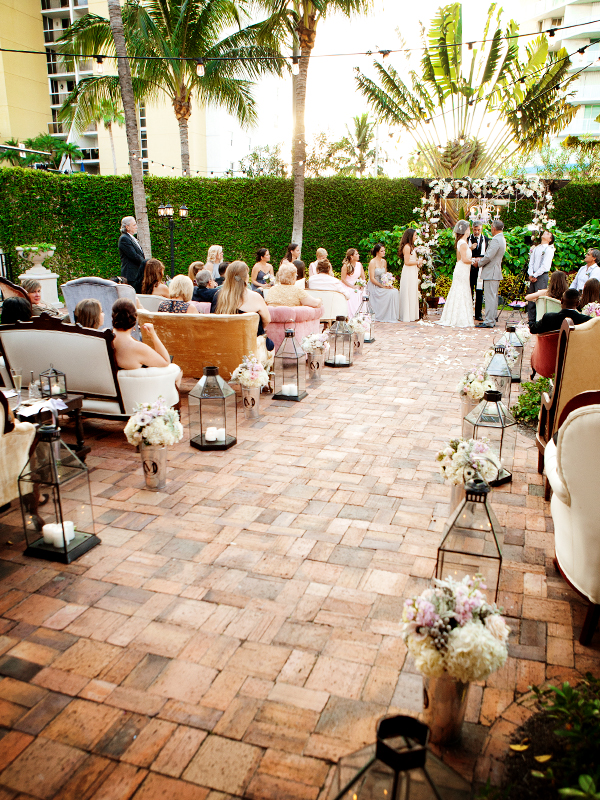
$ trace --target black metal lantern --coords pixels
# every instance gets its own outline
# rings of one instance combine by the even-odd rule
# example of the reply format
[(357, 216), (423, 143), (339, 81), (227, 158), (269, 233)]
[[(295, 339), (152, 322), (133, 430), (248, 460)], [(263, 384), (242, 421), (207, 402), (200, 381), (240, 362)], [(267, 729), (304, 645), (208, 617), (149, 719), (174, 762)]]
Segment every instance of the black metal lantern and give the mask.
[(512, 380), (512, 372), (510, 367), (506, 358), (506, 347), (502, 344), (498, 344), (494, 346), (494, 354), (486, 369), (489, 377), (493, 379), (497, 389), (501, 392), (504, 403), (508, 408), (510, 405), (510, 396)]
[(65, 373), (55, 369), (51, 363), (50, 368), (40, 374), (40, 386), (42, 398), (59, 398), (64, 399), (67, 395), (67, 390), (66, 377)]
[(506, 323), (506, 329), (496, 344), (501, 344), (508, 345), (516, 351), (516, 360), (507, 360), (511, 371), (511, 383), (520, 383), (524, 350), (524, 346), (520, 339), (516, 333), (516, 324), (513, 320)]
[(68, 564), (98, 544), (101, 540), (95, 535), (88, 467), (68, 447), (60, 438), (60, 429), (51, 424), (39, 426), (37, 437), (37, 442), (18, 480), (20, 501), (27, 547), (24, 555)]
[(464, 417), (463, 430), (465, 438), (486, 439), (490, 448), (501, 463), (497, 478), (489, 482), (493, 486), (498, 486), (512, 481), (512, 474), (516, 441), (516, 421), (502, 401), (501, 393), (497, 390), (489, 390), (484, 393), (484, 399)]
[(375, 338), (373, 334), (372, 326), (375, 319), (374, 312), (370, 304), (369, 297), (369, 293), (363, 295), (362, 301), (355, 315), (357, 317), (361, 319), (367, 327), (365, 334), (364, 341), (365, 344), (374, 342)]
[(225, 450), (236, 444), (237, 440), (236, 396), (234, 391), (219, 375), (218, 368), (214, 366), (208, 366), (203, 368), (203, 376), (188, 395), (190, 446), (206, 451)]
[(491, 488), (482, 480), (470, 480), (465, 485), (465, 498), (459, 505), (445, 524), (441, 543), (438, 549), (436, 575), (439, 580), (451, 577), (460, 580), (466, 575), (482, 574), (486, 588), (497, 598), (504, 540), (504, 530), (499, 524), (495, 514), (488, 502), (488, 494)]
[(346, 317), (337, 315), (336, 320), (329, 329), (329, 349), (325, 361), (325, 365), (331, 367), (350, 367), (353, 362), (353, 354), (354, 350), (353, 341), (353, 333), (346, 321)]
[(274, 390), (273, 399), (278, 400), (299, 401), (308, 395), (305, 389), (306, 381), (306, 354), (295, 338), (293, 329), (286, 329), (284, 338), (274, 358)]
[(400, 715), (381, 718), (377, 726), (377, 739), (375, 743), (339, 760), (328, 796), (328, 800), (469, 800), (471, 796), (471, 786), (466, 780), (433, 754), (428, 748), (429, 730), (427, 725), (412, 717)]

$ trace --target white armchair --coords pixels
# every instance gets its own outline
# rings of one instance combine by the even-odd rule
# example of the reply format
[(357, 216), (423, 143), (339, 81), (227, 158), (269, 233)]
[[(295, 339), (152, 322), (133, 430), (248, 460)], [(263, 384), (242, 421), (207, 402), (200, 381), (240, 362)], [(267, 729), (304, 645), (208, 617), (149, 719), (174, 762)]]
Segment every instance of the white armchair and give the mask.
[(2, 392), (0, 392), (0, 507), (4, 506), (19, 496), (18, 485), (18, 477), (26, 463), (29, 455), (29, 451), (34, 439), (36, 428), (33, 424), (26, 422), (11, 422), (8, 415), (8, 404)]
[(159, 396), (163, 397), (167, 405), (171, 407), (179, 403), (179, 396), (176, 383), (183, 373), (177, 364), (171, 364), (166, 367), (143, 368), (130, 370), (118, 370), (117, 377), (126, 414), (132, 414), (134, 406), (139, 403), (154, 403)]
[(565, 579), (575, 590), (589, 601), (589, 607), (579, 641), (583, 645), (589, 645), (600, 617), (600, 516), (598, 512), (598, 498), (600, 494), (600, 475), (597, 464), (597, 453), (600, 446), (600, 405), (594, 404), (579, 408), (571, 412), (559, 429), (556, 445), (552, 439), (547, 443), (545, 453), (545, 471), (553, 492), (551, 509), (555, 530), (555, 564)]
[(334, 322), (337, 316), (348, 317), (348, 300), (342, 293), (332, 290), (318, 290), (309, 288), (307, 291), (309, 295), (322, 300), (321, 322), (330, 323)]

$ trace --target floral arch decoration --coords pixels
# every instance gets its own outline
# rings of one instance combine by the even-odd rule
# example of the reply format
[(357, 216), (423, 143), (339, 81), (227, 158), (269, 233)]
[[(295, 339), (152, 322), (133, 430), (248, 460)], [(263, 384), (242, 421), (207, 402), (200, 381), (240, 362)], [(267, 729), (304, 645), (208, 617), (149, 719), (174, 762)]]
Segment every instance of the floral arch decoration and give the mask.
[(553, 197), (547, 182), (536, 176), (524, 178), (492, 178), (472, 180), (468, 177), (460, 179), (442, 179), (425, 182), (426, 193), (421, 202), (421, 206), (414, 209), (414, 213), (419, 215), (419, 226), (415, 240), (417, 255), (423, 259), (420, 288), (426, 292), (435, 288), (435, 274), (433, 255), (438, 244), (439, 234), (438, 228), (442, 218), (449, 228), (454, 225), (457, 215), (449, 212), (447, 200), (466, 200), (471, 219), (480, 219), (485, 222), (489, 221), (495, 206), (497, 219), (501, 207), (510, 206), (511, 201), (515, 203), (522, 199), (533, 199), (535, 203), (532, 222), (528, 227), (535, 237), (556, 224), (550, 215), (554, 207)]

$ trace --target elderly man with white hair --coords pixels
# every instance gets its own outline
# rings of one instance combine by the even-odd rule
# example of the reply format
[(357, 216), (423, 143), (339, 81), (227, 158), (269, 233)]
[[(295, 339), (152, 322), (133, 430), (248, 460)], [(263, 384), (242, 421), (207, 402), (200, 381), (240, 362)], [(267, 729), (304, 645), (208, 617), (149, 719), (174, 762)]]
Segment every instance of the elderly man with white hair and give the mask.
[(212, 278), (212, 274), (210, 270), (202, 269), (196, 275), (195, 282), (196, 286), (195, 286), (192, 299), (198, 302), (205, 302), (212, 303), (215, 295), (219, 290), (220, 288)]
[(118, 243), (118, 247), (121, 260), (121, 276), (135, 289), (136, 293), (141, 293), (142, 283), (146, 259), (142, 248), (135, 236), (137, 232), (137, 223), (134, 217), (130, 216), (126, 216), (121, 220), (120, 235)]

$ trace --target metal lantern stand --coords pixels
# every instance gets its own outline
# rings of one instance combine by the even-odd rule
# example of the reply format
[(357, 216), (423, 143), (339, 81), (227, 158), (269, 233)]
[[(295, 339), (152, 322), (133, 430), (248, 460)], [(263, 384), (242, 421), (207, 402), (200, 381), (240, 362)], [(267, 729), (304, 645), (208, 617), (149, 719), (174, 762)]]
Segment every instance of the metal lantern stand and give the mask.
[(367, 331), (365, 332), (364, 343), (369, 344), (375, 342), (375, 339), (372, 327), (374, 319), (374, 312), (370, 304), (368, 292), (363, 297), (362, 301), (355, 315), (368, 325)]
[(51, 363), (50, 368), (40, 374), (40, 389), (42, 398), (57, 398), (64, 399), (67, 395), (67, 390), (66, 377), (65, 373), (55, 369)]
[(346, 317), (342, 316), (337, 316), (336, 321), (329, 330), (329, 350), (325, 360), (325, 366), (337, 368), (344, 368), (352, 366), (354, 349), (353, 340), (353, 334), (346, 321)]
[(512, 379), (512, 372), (505, 355), (505, 346), (501, 344), (494, 345), (494, 354), (486, 370), (488, 374), (493, 380), (497, 389), (501, 392), (504, 403), (508, 408), (510, 405), (510, 398)]
[[(165, 205), (161, 204), (158, 208), (158, 215), (160, 219), (167, 223), (169, 229), (170, 239), (170, 277), (173, 279), (175, 272), (174, 228), (175, 230), (174, 209), (170, 202)], [(179, 217), (181, 221), (188, 218), (189, 210), (185, 204), (182, 204), (179, 209)]]
[(102, 541), (95, 535), (88, 467), (67, 446), (60, 438), (60, 428), (51, 424), (39, 426), (37, 434), (37, 441), (18, 479), (19, 495), (27, 547), (24, 555), (69, 564)]
[(489, 482), (493, 486), (498, 486), (512, 481), (512, 474), (516, 441), (516, 421), (502, 401), (501, 393), (497, 390), (489, 390), (484, 393), (484, 399), (464, 417), (463, 428), (465, 438), (486, 439), (490, 447), (502, 465), (496, 479)]
[(502, 564), (502, 549), (504, 542), (504, 530), (500, 525), (493, 510), (488, 503), (488, 494), (491, 488), (482, 480), (470, 480), (465, 485), (465, 498), (457, 508), (445, 524), (441, 543), (438, 549), (436, 575), (437, 579), (444, 579), (450, 576), (460, 581), (465, 575), (481, 574), (488, 590), (497, 600), (500, 573)]
[(308, 395), (305, 389), (306, 383), (306, 354), (295, 338), (293, 329), (286, 329), (284, 338), (274, 358), (274, 400), (300, 401)]
[(511, 367), (509, 364), (511, 371), (511, 383), (521, 383), (521, 378), (522, 366), (524, 351), (524, 347), (516, 332), (516, 323), (513, 321), (507, 321), (506, 326), (506, 331), (497, 342), (497, 344), (510, 344), (517, 352), (517, 359)]
[(203, 376), (188, 395), (190, 446), (205, 451), (226, 450), (237, 443), (236, 395), (234, 390), (219, 376), (218, 368), (213, 365), (203, 368)]

